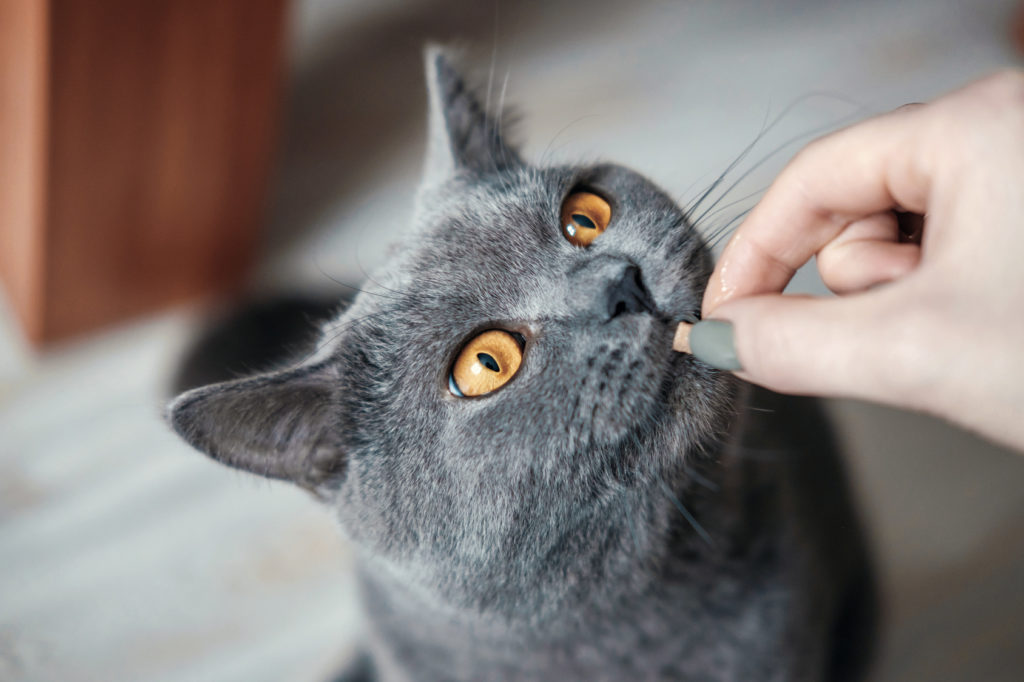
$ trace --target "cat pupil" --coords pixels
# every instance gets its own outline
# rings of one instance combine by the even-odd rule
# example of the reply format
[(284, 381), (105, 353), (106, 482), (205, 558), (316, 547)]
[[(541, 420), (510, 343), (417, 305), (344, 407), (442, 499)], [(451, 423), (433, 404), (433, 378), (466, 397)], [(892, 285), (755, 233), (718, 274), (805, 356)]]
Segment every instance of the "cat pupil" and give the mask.
[(595, 229), (596, 225), (590, 218), (582, 214), (574, 213), (572, 217), (575, 223), (582, 227), (590, 229)]
[(483, 366), (492, 371), (497, 373), (500, 372), (500, 367), (494, 358), (490, 355), (486, 353), (478, 353), (477, 358)]

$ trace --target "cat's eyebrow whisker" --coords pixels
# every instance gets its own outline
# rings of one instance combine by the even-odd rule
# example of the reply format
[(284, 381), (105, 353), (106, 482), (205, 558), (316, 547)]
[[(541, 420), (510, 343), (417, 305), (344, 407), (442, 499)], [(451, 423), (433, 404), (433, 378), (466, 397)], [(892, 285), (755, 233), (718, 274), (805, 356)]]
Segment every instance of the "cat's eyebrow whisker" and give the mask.
[(359, 256), (358, 247), (356, 253), (356, 263), (365, 279), (378, 287), (394, 295), (389, 297), (377, 292), (368, 292), (382, 297), (389, 298), (396, 301), (401, 301), (406, 298), (406, 294), (399, 290), (390, 288), (373, 278), (369, 271), (365, 268)]
[(538, 165), (542, 166), (547, 163), (549, 154), (555, 152), (552, 148), (554, 144), (562, 134), (569, 130), (573, 126), (580, 122), (589, 118), (596, 118), (599, 114), (592, 113), (580, 116), (572, 120), (556, 132), (547, 145), (539, 158)]
[(498, 12), (499, 8), (497, 3), (494, 4), (494, 14), (491, 61), (489, 66), (487, 87), (485, 95), (485, 112), (490, 112), (491, 97), (496, 66), (498, 47)]
[[(505, 100), (507, 92), (507, 89), (511, 74), (511, 66), (506, 71), (503, 81), (499, 97), (498, 107), (496, 113), (496, 121), (495, 130), (499, 138), (502, 134), (502, 126), (505, 107)], [(504, 160), (507, 162), (507, 156)]]
[(385, 310), (379, 310), (368, 314), (348, 320), (344, 323), (332, 328), (329, 335), (318, 340), (314, 348), (308, 353), (301, 358), (296, 360), (291, 363), (291, 368), (295, 369), (301, 366), (321, 352), (351, 327), (355, 324), (383, 314)]
[(681, 500), (676, 496), (666, 482), (662, 479), (658, 477), (658, 481), (662, 489), (682, 515), (689, 523), (697, 533), (709, 546), (714, 547), (715, 545), (711, 537), (707, 532), (683, 504)]
[[(511, 74), (512, 67), (508, 66), (506, 70), (499, 96), (498, 106), (496, 111), (492, 113), (489, 105), (490, 101), (490, 91), (487, 98), (488, 105), (485, 109), (487, 117), (493, 116), (495, 123), (492, 131), (502, 155), (503, 167), (507, 168), (510, 164), (509, 154), (516, 155), (504, 142), (504, 128), (506, 113), (505, 105), (507, 90)], [(494, 53), (497, 54), (499, 19), (499, 7), (497, 1), (494, 6)], [(511, 64), (516, 53), (517, 41), (513, 38), (506, 52), (509, 56), (509, 63)], [(512, 182), (511, 180), (501, 183), (506, 191), (512, 189)], [(492, 71), (491, 78), (493, 80), (494, 64), (492, 60)]]
[[(386, 294), (353, 285), (333, 277), (324, 270), (314, 256), (313, 263), (319, 273), (331, 282), (357, 293), (363, 293), (391, 300), (401, 300), (402, 296), (390, 296)], [(395, 294), (400, 294), (400, 292), (388, 289), (371, 279), (367, 276), (368, 279), (382, 288)], [(363, 274), (366, 275), (365, 269), (364, 271), (360, 265), (361, 270), (363, 270)]]
[(389, 288), (373, 278), (369, 271), (364, 266), (360, 256), (361, 248), (365, 243), (365, 239), (368, 237), (368, 233), (364, 232), (363, 239), (356, 242), (354, 254), (355, 254), (355, 261), (366, 281), (371, 282), (380, 288), (395, 295), (393, 300), (401, 300), (405, 297), (404, 293), (398, 290)]

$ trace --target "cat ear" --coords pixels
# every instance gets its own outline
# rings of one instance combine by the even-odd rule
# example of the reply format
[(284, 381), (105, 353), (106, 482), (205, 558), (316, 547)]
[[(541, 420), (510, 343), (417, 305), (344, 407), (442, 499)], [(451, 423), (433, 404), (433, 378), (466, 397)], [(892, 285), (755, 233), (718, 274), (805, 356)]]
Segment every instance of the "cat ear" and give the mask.
[(333, 390), (337, 383), (334, 373), (327, 365), (313, 365), (260, 376), (216, 384), (186, 392), (175, 400), (168, 409), (168, 420), (177, 433), (195, 448), (224, 464), (271, 478), (289, 480), (321, 496), (328, 485), (344, 473), (345, 459), (339, 441), (339, 413)]
[(429, 108), (429, 124), (427, 157), (425, 167), (425, 184), (441, 182), (464, 168), (480, 172), (492, 172), (522, 164), (517, 152), (505, 143), (502, 133), (502, 116), (493, 117), (481, 104), (476, 95), (460, 75), (445, 52), (437, 46), (430, 46), (425, 53)]

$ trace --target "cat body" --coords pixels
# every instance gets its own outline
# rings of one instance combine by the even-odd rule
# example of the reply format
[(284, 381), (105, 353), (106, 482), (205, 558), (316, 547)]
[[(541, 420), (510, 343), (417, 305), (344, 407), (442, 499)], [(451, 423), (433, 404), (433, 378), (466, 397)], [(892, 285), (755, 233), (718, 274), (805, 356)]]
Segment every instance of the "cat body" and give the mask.
[[(172, 403), (168, 419), (185, 440), (223, 463), (304, 486), (332, 508), (358, 553), (367, 635), (365, 653), (348, 679), (413, 680), (797, 680), (857, 679), (870, 642), (872, 607), (870, 566), (828, 429), (814, 401), (770, 395), (670, 349), (675, 322), (696, 317), (711, 264), (708, 250), (679, 207), (649, 181), (623, 167), (607, 164), (537, 168), (522, 160), (443, 53), (432, 49), (427, 57), (431, 133), (424, 182), (409, 235), (348, 309), (324, 328), (319, 351), (299, 366), (190, 391)], [(500, 388), (476, 397), (463, 395), (453, 373), (469, 345), (491, 329), (515, 339), (522, 363)], [(562, 214), (566, 199), (582, 192), (600, 196), (612, 215), (605, 231), (585, 248), (568, 239)]]
[[(611, 495), (593, 517), (562, 521), (544, 537), (531, 538), (532, 559), (524, 561), (518, 540), (492, 555), (494, 582), (486, 583), (470, 572), (453, 592), (473, 599), (457, 606), (415, 589), (412, 576), (390, 572), (387, 565), (366, 561), (360, 576), (373, 635), (370, 650), (381, 679), (457, 680), (791, 680), (856, 679), (871, 623), (871, 590), (854, 524), (847, 512), (840, 471), (821, 447), (821, 417), (811, 400), (790, 401), (757, 391), (738, 431), (759, 444), (749, 451), (741, 440), (725, 446), (713, 463), (675, 478), (670, 489)], [(768, 443), (761, 427), (801, 431), (818, 462), (793, 457), (793, 442)], [(680, 501), (700, 525), (699, 532), (676, 506)], [(820, 487), (820, 493), (800, 496), (807, 484)]]

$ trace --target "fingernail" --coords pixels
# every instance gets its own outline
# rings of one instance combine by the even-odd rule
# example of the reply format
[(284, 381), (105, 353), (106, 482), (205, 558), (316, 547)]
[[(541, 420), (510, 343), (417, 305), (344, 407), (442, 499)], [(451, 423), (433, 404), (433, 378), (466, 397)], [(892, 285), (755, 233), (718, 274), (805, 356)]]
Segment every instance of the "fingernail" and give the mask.
[(743, 369), (735, 352), (733, 333), (733, 326), (731, 322), (713, 319), (700, 321), (693, 326), (689, 336), (689, 343), (693, 355), (707, 364), (718, 369), (730, 371), (735, 371)]

